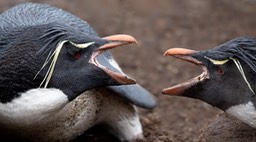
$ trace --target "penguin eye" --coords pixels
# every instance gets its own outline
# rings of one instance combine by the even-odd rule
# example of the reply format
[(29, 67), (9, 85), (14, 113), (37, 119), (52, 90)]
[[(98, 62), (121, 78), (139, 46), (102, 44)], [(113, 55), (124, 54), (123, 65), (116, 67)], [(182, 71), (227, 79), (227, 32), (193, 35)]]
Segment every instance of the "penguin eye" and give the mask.
[(220, 68), (216, 70), (217, 74), (222, 75), (225, 73), (225, 70), (224, 70)]
[(75, 59), (79, 59), (81, 57), (81, 53), (77, 52), (73, 53), (73, 58)]

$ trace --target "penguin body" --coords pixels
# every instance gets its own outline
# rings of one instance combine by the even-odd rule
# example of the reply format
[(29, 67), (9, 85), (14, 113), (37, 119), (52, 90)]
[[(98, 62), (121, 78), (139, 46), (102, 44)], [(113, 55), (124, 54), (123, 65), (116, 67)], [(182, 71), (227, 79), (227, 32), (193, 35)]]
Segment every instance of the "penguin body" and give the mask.
[[(59, 104), (58, 108), (55, 104), (50, 111), (47, 105), (48, 112), (44, 108), (35, 110), (33, 114), (31, 111), (33, 110), (23, 109), (24, 112), (26, 110), (30, 112), (27, 114), (21, 114), (24, 116), (11, 116), (3, 121), (3, 116), (1, 116), (1, 128), (6, 128), (8, 136), (17, 136), (14, 138), (20, 138), (24, 141), (70, 141), (74, 139), (82, 134), (88, 129), (96, 125), (101, 125), (105, 127), (109, 132), (115, 136), (121, 141), (132, 141), (143, 138), (142, 129), (136, 107), (132, 104), (128, 103), (112, 91), (106, 88), (102, 88), (100, 89), (96, 89), (85, 92), (69, 103), (67, 103), (67, 98), (64, 104)], [(36, 90), (31, 90), (30, 93), (36, 94), (32, 91), (37, 91), (39, 95), (45, 95), (47, 91), (49, 95), (53, 95), (51, 91), (54, 91), (56, 95), (56, 90), (44, 89), (39, 92)], [(10, 120), (9, 123), (5, 120)], [(48, 104), (51, 105), (53, 101)]]
[[(11, 138), (28, 141), (71, 141), (95, 125), (102, 124), (107, 126), (108, 130), (122, 141), (132, 141), (143, 137), (141, 125), (137, 111), (134, 105), (146, 108), (151, 108), (155, 107), (156, 103), (152, 95), (124, 73), (107, 50), (120, 46), (137, 42), (134, 38), (128, 35), (115, 35), (102, 38), (85, 22), (67, 12), (60, 9), (41, 4), (26, 3), (21, 5), (16, 6), (6, 11), (0, 15), (0, 119), (1, 135)], [(110, 86), (121, 85), (118, 87), (112, 87)]]

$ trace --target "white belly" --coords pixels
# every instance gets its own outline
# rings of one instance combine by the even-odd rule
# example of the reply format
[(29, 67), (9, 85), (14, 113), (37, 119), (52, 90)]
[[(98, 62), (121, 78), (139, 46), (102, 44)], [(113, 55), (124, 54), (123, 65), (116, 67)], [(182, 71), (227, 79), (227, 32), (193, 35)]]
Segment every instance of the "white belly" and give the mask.
[(68, 102), (67, 96), (59, 90), (55, 89), (34, 89), (22, 94), (23, 96), (7, 104), (0, 104), (0, 126), (4, 125), (13, 133), (33, 140), (34, 141), (70, 141), (83, 133), (88, 129), (97, 124), (103, 123), (109, 126), (109, 130), (121, 140), (131, 140), (136, 138), (142, 136), (142, 130), (138, 115), (135, 107), (128, 103), (124, 102), (121, 98), (105, 89), (98, 91), (93, 90), (83, 93), (71, 102)]
[(21, 96), (7, 103), (0, 103), (0, 122), (4, 122), (6, 124), (18, 126), (24, 126), (33, 124), (38, 122), (46, 117), (48, 117), (55, 113), (61, 109), (68, 103), (68, 99), (66, 95), (61, 91), (58, 89), (44, 89), (39, 88), (35, 89), (32, 89), (26, 92), (20, 94)]
[(237, 118), (247, 124), (255, 128), (256, 128), (256, 111), (254, 106), (252, 102), (248, 102), (247, 104), (242, 104), (230, 107), (230, 108), (226, 110), (227, 113)]

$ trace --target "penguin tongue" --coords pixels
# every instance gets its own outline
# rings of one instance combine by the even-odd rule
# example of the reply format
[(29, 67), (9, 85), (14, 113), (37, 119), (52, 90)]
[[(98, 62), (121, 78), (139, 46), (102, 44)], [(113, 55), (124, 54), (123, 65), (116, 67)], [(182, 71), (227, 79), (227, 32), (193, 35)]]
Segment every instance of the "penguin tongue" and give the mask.
[(109, 42), (105, 44), (100, 47), (95, 51), (94, 52), (92, 56), (91, 62), (103, 70), (110, 76), (114, 79), (121, 84), (125, 85), (126, 84), (136, 84), (136, 81), (125, 74), (122, 71), (109, 53), (105, 52), (104, 51), (121, 46), (131, 44), (133, 43), (137, 44), (137, 42), (135, 38), (129, 35), (111, 35), (113, 36), (104, 37), (103, 39), (108, 41)]

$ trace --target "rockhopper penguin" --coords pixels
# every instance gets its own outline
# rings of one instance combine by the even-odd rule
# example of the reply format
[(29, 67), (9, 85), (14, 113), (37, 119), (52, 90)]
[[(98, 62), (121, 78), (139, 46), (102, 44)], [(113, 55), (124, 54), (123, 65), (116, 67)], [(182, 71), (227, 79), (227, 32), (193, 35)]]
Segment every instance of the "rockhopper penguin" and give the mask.
[(84, 21), (63, 10), (43, 4), (26, 3), (14, 7), (4, 12), (0, 16), (0, 127), (1, 135), (28, 141), (71, 141), (93, 126), (99, 124), (106, 126), (107, 130), (122, 141), (132, 141), (143, 137), (141, 125), (137, 111), (134, 104), (141, 107), (151, 109), (155, 107), (156, 103), (154, 99), (150, 93), (139, 85), (132, 79), (123, 73), (121, 69), (107, 50), (116, 47), (127, 44), (136, 43), (136, 41), (132, 36), (126, 35), (115, 35), (102, 38)]
[(190, 80), (169, 88), (163, 90), (163, 94), (173, 95), (184, 96), (192, 98), (199, 99), (219, 108), (224, 111), (256, 129), (256, 80), (256, 38), (252, 37), (240, 37), (229, 41), (212, 49), (204, 51), (196, 51), (188, 49), (180, 48), (173, 48), (166, 51), (164, 55), (169, 55), (177, 58), (183, 60), (193, 63), (203, 68), (203, 73), (200, 75)]

